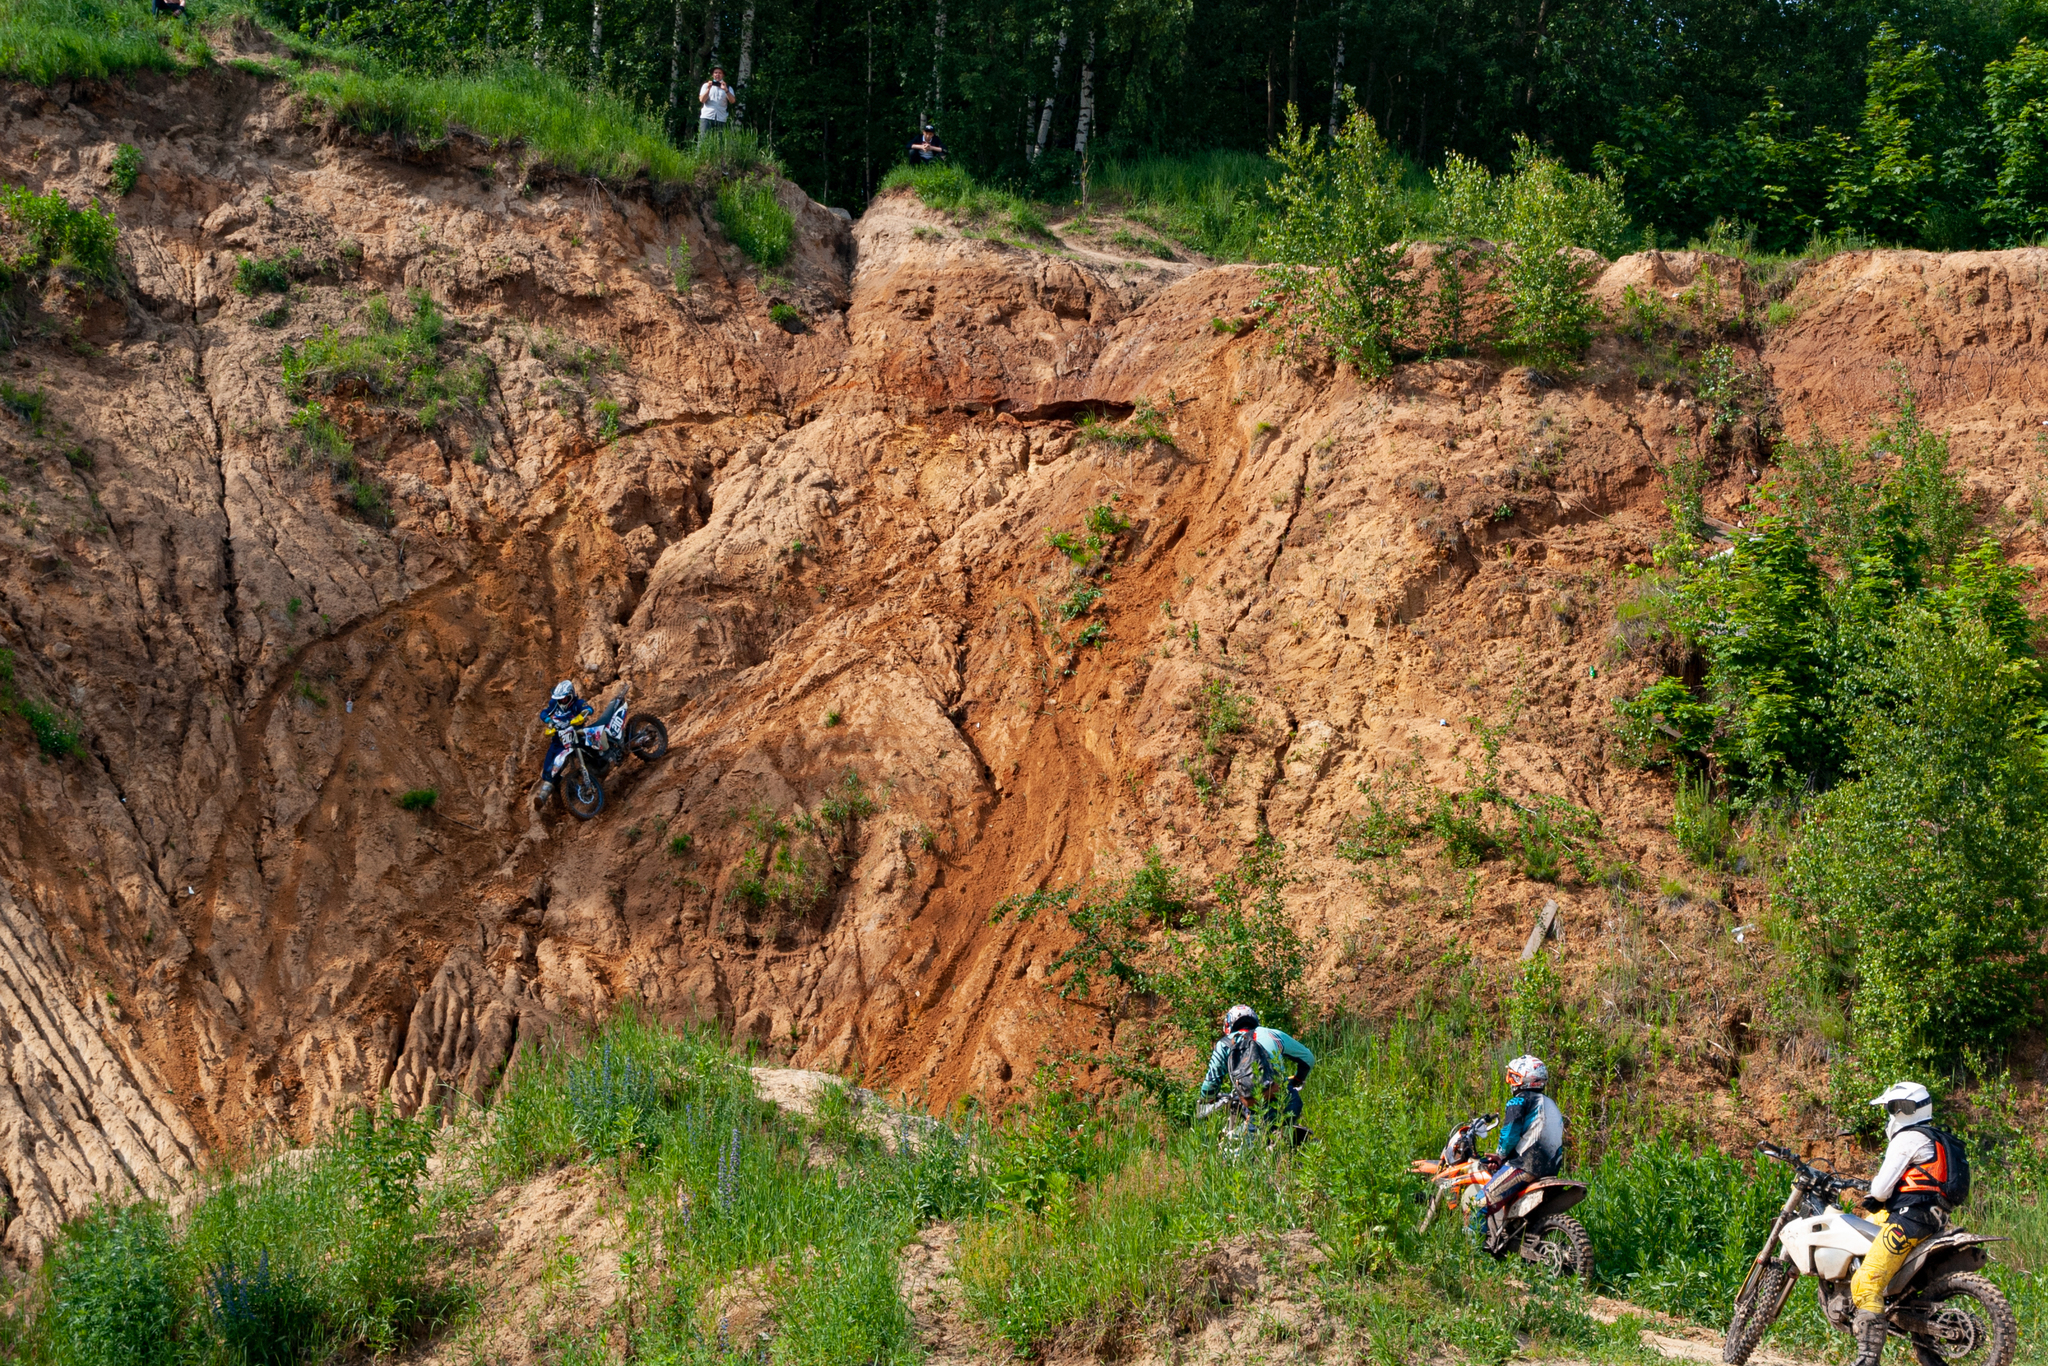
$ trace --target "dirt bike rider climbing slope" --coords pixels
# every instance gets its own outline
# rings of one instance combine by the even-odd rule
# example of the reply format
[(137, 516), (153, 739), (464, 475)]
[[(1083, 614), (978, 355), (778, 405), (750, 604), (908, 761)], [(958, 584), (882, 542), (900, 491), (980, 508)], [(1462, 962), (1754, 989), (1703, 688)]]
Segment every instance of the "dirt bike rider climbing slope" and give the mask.
[(1880, 1230), (1849, 1285), (1855, 1312), (1851, 1330), (1859, 1347), (1854, 1366), (1878, 1366), (1886, 1341), (1885, 1290), (1900, 1265), (1919, 1243), (1947, 1224), (1948, 1188), (1961, 1173), (1951, 1169), (1964, 1161), (1948, 1136), (1930, 1128), (1933, 1110), (1930, 1092), (1919, 1083), (1902, 1080), (1868, 1103), (1887, 1111), (1887, 1149), (1862, 1204)]
[(1506, 1223), (1500, 1215), (1529, 1181), (1555, 1176), (1560, 1170), (1567, 1124), (1556, 1102), (1543, 1092), (1549, 1077), (1543, 1060), (1526, 1054), (1507, 1063), (1504, 1076), (1513, 1094), (1505, 1105), (1498, 1135), (1497, 1172), (1484, 1190), (1480, 1206), (1473, 1214), (1472, 1232), (1485, 1235), (1488, 1252), (1499, 1251), (1494, 1245)]
[(543, 735), (550, 741), (542, 763), (542, 781), (535, 794), (536, 804), (544, 804), (554, 791), (553, 775), (556, 762), (564, 746), (563, 733), (575, 727), (587, 724), (594, 714), (593, 706), (579, 696), (572, 680), (563, 679), (554, 687), (549, 701), (539, 714)]
[[(1279, 1108), (1292, 1129), (1293, 1141), (1298, 1145), (1306, 1131), (1298, 1127), (1303, 1105), (1300, 1089), (1316, 1062), (1314, 1053), (1284, 1031), (1260, 1025), (1255, 1011), (1249, 1005), (1240, 1004), (1229, 1007), (1223, 1018), (1224, 1036), (1214, 1047), (1199, 1094), (1206, 1099), (1216, 1095), (1231, 1083), (1230, 1064), (1233, 1036), (1249, 1032), (1258, 1048), (1271, 1060), (1283, 1059), (1294, 1064), (1296, 1072), (1287, 1083), (1285, 1100)], [(1269, 1112), (1264, 1118), (1270, 1123), (1279, 1118)]]

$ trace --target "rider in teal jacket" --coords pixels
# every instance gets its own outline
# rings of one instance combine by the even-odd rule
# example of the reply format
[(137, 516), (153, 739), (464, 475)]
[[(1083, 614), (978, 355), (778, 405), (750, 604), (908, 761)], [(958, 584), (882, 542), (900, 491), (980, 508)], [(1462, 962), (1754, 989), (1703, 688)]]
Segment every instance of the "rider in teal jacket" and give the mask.
[(1295, 1074), (1288, 1080), (1284, 1111), (1290, 1125), (1298, 1124), (1303, 1106), (1300, 1088), (1317, 1061), (1314, 1053), (1286, 1032), (1258, 1024), (1255, 1012), (1248, 1005), (1235, 1005), (1226, 1012), (1224, 1019), (1224, 1037), (1214, 1046), (1200, 1091), (1203, 1098), (1212, 1097), (1228, 1086), (1229, 1035), (1237, 1029), (1248, 1026), (1254, 1029), (1257, 1042), (1276, 1063), (1284, 1060), (1294, 1064)]

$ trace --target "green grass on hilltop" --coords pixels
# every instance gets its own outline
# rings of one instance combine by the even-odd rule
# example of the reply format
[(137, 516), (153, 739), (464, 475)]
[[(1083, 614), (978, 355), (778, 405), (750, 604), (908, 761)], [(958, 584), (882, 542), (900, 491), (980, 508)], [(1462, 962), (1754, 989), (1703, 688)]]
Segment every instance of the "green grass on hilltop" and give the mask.
[[(104, 79), (135, 70), (173, 70), (188, 64), (204, 64), (211, 51), (193, 24), (153, 18), (148, 0), (0, 0), (0, 74), (44, 86), (63, 79)], [(194, 0), (194, 14), (203, 13), (208, 0)]]
[[(782, 170), (757, 134), (745, 129), (682, 148), (669, 139), (660, 120), (615, 95), (583, 89), (555, 72), (538, 72), (522, 61), (458, 75), (428, 76), (402, 73), (366, 53), (311, 43), (298, 35), (277, 33), (293, 59), (243, 66), (288, 80), (295, 89), (354, 129), (428, 146), (443, 142), (458, 127), (492, 140), (519, 141), (537, 162), (576, 175), (623, 181), (644, 177), (659, 183), (708, 183), (761, 170)], [(103, 79), (138, 70), (172, 70), (210, 62), (213, 52), (203, 35), (210, 26), (233, 16), (262, 25), (262, 15), (241, 0), (191, 0), (189, 20), (176, 21), (153, 18), (148, 0), (0, 0), (0, 73), (40, 84), (79, 78)]]
[(1091, 176), (1091, 193), (1107, 204), (1120, 204), (1124, 213), (1188, 248), (1220, 260), (1249, 260), (1270, 212), (1264, 193), (1274, 173), (1273, 162), (1265, 156), (1239, 151), (1216, 151), (1187, 157), (1156, 157), (1104, 162)]
[(1048, 239), (1052, 236), (1040, 214), (1024, 197), (1010, 191), (982, 184), (963, 168), (949, 164), (915, 165), (903, 164), (892, 169), (877, 186), (877, 196), (899, 188), (910, 188), (925, 205), (975, 226), (1007, 230), (1029, 238)]

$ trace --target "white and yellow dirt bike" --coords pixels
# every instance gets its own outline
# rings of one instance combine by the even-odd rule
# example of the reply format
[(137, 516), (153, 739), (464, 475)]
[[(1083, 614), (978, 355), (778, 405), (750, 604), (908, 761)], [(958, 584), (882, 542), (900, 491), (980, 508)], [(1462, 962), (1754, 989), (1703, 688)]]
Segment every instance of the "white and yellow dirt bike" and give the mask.
[[(1799, 1277), (1814, 1276), (1823, 1316), (1837, 1329), (1849, 1333), (1854, 1313), (1849, 1282), (1878, 1235), (1879, 1225), (1838, 1208), (1835, 1202), (1844, 1190), (1869, 1188), (1867, 1182), (1808, 1165), (1787, 1149), (1765, 1142), (1756, 1152), (1793, 1168), (1792, 1187), (1736, 1298), (1722, 1359), (1731, 1366), (1743, 1366), (1778, 1317)], [(1890, 1335), (1906, 1339), (1918, 1365), (2010, 1366), (2017, 1350), (2017, 1325), (2012, 1310), (1997, 1286), (1978, 1273), (1987, 1261), (1986, 1243), (2004, 1240), (1951, 1227), (1927, 1238), (1906, 1258), (1888, 1284), (1885, 1296)]]
[[(1505, 1212), (1497, 1257), (1511, 1251), (1557, 1278), (1591, 1283), (1594, 1256), (1590, 1236), (1579, 1221), (1565, 1213), (1588, 1196), (1586, 1184), (1552, 1177), (1530, 1181)], [(1447, 1202), (1468, 1217), (1476, 1212), (1495, 1169), (1477, 1150), (1479, 1142), (1499, 1124), (1497, 1115), (1484, 1113), (1454, 1127), (1438, 1159), (1418, 1159), (1411, 1163), (1411, 1171), (1430, 1178), (1432, 1187), (1420, 1229), (1424, 1233)]]
[(649, 713), (627, 714), (628, 688), (622, 687), (620, 693), (593, 721), (561, 730), (562, 747), (543, 779), (555, 783), (554, 790), (564, 808), (579, 819), (589, 820), (601, 812), (605, 804), (604, 778), (630, 755), (648, 764), (665, 755), (669, 740), (664, 723)]

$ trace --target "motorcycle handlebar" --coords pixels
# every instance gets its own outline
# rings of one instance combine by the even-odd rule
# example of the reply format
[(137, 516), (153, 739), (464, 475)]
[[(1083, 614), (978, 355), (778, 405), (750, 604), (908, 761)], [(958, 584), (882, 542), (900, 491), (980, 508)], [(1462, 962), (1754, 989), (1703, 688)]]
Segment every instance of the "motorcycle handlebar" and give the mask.
[(1869, 1189), (1868, 1179), (1841, 1176), (1833, 1172), (1813, 1167), (1786, 1148), (1767, 1142), (1757, 1144), (1757, 1154), (1792, 1165), (1799, 1177), (1833, 1192), (1849, 1189)]

